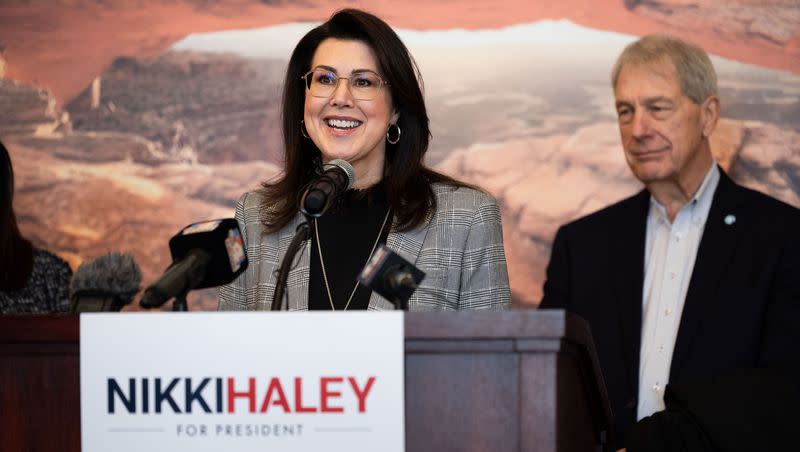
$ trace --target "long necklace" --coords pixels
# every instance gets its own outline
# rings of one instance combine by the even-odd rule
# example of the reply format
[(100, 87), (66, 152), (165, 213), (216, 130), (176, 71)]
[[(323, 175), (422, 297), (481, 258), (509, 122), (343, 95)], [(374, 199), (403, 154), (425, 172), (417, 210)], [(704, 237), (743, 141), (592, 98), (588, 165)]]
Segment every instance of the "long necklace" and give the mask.
[[(326, 273), (324, 260), (321, 246), (321, 242), (318, 227), (318, 218), (314, 218), (314, 226), (316, 237), (317, 246), (324, 282), (330, 305), (332, 310), (336, 311)], [(391, 208), (388, 208), (381, 227), (365, 264), (369, 262), (379, 242), (390, 215)], [(346, 304), (343, 310), (347, 310), (360, 283), (357, 281), (347, 300)]]

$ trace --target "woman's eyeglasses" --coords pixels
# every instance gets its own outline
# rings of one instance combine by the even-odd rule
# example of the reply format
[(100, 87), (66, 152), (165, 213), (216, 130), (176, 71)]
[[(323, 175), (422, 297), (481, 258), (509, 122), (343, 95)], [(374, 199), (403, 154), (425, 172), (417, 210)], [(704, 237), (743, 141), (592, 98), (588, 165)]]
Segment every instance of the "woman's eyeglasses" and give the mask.
[(380, 77), (377, 73), (367, 70), (352, 73), (349, 77), (345, 77), (337, 76), (334, 72), (323, 69), (314, 69), (301, 77), (305, 82), (307, 88), (311, 95), (315, 97), (326, 98), (330, 97), (336, 89), (340, 80), (348, 80), (347, 86), (353, 98), (357, 100), (371, 100), (375, 98), (384, 85), (390, 84)]

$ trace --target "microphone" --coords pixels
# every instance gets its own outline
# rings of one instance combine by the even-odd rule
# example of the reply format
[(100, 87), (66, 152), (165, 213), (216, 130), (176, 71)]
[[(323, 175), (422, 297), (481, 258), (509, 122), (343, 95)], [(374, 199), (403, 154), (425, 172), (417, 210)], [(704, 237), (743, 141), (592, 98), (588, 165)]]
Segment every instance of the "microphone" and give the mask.
[(355, 171), (351, 164), (344, 160), (340, 159), (336, 159), (331, 161), (323, 166), (323, 173), (315, 178), (311, 182), (306, 188), (300, 200), (300, 209), (303, 214), (308, 217), (321, 217), (329, 208), (335, 199), (343, 192), (352, 187), (355, 182)]
[(141, 279), (141, 271), (130, 253), (108, 253), (81, 264), (71, 279), (70, 286), (71, 313), (86, 312), (120, 311), (123, 306), (128, 304), (139, 290)]
[(169, 245), (173, 261), (158, 280), (147, 288), (140, 302), (140, 306), (147, 308), (159, 307), (171, 298), (175, 297), (181, 301), (181, 307), (176, 300), (173, 310), (185, 310), (185, 295), (191, 290), (218, 286), (232, 281), (247, 268), (248, 263), (240, 230), (236, 219), (228, 218), (195, 223), (187, 226), (170, 239)]
[(380, 295), (394, 303), (396, 309), (407, 310), (407, 303), (409, 298), (418, 287), (420, 282), (424, 279), (425, 273), (384, 245), (380, 245), (363, 269), (358, 279), (361, 284), (372, 289)]

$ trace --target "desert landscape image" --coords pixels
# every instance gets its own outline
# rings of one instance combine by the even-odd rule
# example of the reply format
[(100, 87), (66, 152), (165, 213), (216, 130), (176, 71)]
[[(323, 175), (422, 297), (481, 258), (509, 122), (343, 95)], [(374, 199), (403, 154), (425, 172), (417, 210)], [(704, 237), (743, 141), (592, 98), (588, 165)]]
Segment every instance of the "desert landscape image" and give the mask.
[[(16, 179), (15, 210), (24, 236), (67, 260), (74, 271), (81, 262), (110, 251), (132, 252), (142, 269), (144, 288), (170, 264), (168, 239), (186, 225), (201, 220), (233, 216), (238, 196), (281, 172), (280, 94), (289, 54), (301, 36), (341, 7), (359, 7), (379, 15), (397, 30), (420, 66), (433, 137), (426, 161), (430, 166), (488, 190), (500, 201), (514, 306), (532, 307), (538, 304), (552, 240), (558, 226), (641, 190), (623, 160), (609, 79), (613, 61), (626, 44), (649, 32), (670, 32), (703, 46), (712, 56), (719, 78), (722, 118), (711, 140), (717, 162), (738, 182), (800, 207), (800, 2), (772, 0), (695, 1), (571, 0), (533, 4), (521, 1), (361, 2), (275, 2), (250, 0), (143, 2), (72, 0), (38, 1), (4, 0), (0, 5), (0, 137), (11, 153)], [(216, 309), (216, 290), (189, 294), (191, 310)], [(138, 310), (138, 297), (125, 310)]]

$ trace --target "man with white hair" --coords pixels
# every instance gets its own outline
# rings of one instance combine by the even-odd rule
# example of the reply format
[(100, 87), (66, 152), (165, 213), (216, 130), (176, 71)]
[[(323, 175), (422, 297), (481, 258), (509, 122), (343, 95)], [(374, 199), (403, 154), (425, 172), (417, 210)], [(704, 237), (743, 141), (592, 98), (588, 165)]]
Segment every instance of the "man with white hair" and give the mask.
[(585, 318), (591, 327), (614, 414), (617, 446), (621, 446), (634, 422), (665, 409), (664, 395), (667, 384), (695, 383), (729, 374), (737, 369), (776, 368), (795, 384), (800, 374), (800, 329), (796, 323), (800, 315), (800, 210), (734, 183), (714, 161), (709, 140), (720, 114), (715, 70), (704, 50), (668, 35), (649, 35), (628, 46), (616, 62), (612, 76), (620, 133), (626, 162), (645, 188), (638, 194), (561, 227), (556, 235), (544, 287), (543, 308), (564, 308)]

